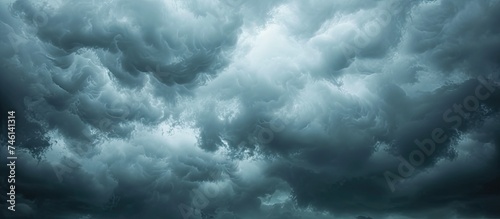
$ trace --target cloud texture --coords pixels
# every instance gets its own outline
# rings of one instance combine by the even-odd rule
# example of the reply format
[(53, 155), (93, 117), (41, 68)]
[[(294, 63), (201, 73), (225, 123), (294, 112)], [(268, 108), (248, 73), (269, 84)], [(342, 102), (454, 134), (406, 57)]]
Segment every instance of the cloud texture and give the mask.
[[(499, 218), (500, 147), (500, 71), (500, 2), (496, 0), (473, 1), (459, 0), (410, 1), (320, 0), (254, 0), (147, 0), (143, 1), (123, 0), (86, 1), (68, 0), (5, 0), (0, 5), (0, 111), (16, 110), (16, 143), (18, 148), (16, 212), (7, 211), (7, 204), (2, 203), (2, 214), (9, 218), (93, 219), (132, 218), (270, 219), (373, 218)], [(2, 148), (2, 164), (8, 153)], [(1, 181), (2, 189), (7, 187), (6, 179)], [(6, 132), (2, 131), (2, 142), (6, 141)], [(3, 125), (7, 116), (1, 116)]]

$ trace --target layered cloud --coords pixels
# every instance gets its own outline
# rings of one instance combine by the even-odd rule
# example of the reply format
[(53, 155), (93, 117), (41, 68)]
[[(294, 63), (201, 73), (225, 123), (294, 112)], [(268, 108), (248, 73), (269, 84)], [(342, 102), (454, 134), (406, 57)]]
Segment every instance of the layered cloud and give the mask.
[(324, 1), (320, 0), (246, 1), (242, 0), (142, 1), (117, 0), (99, 1), (47, 1), (11, 0), (1, 3), (0, 24), (1, 69), (0, 79), (1, 111), (16, 110), (18, 157), (16, 212), (2, 211), (7, 217), (36, 218), (296, 218), (431, 218), (498, 217), (499, 151), (499, 55), (498, 1), (437, 0), (433, 1)]

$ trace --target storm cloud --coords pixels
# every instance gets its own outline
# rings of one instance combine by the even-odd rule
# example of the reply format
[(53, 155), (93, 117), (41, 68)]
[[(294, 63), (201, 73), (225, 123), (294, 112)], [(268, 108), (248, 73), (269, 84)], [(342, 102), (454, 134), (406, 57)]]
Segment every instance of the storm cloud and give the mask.
[[(0, 5), (0, 104), (2, 125), (7, 123), (7, 111), (16, 110), (16, 212), (8, 210), (9, 203), (2, 200), (1, 213), (7, 218), (93, 219), (158, 218), (242, 219), (401, 218), (498, 218), (500, 198), (500, 104), (500, 1), (428, 0), (306, 0), (187, 0), (115, 0), (93, 1), (61, 0), (5, 0)], [(1, 197), (7, 201), (8, 184), (5, 176), (1, 182)], [(3, 164), (7, 163), (7, 147), (2, 147), (1, 158)], [(7, 130), (1, 130), (2, 145), (7, 145)]]

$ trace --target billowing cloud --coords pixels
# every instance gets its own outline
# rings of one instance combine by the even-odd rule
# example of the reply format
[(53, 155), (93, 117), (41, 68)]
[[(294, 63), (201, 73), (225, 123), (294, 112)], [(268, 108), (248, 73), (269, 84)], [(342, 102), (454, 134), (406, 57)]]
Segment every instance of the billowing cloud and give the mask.
[[(499, 56), (498, 1), (435, 0), (431, 1), (348, 1), (300, 0), (256, 1), (233, 0), (145, 1), (117, 0), (95, 1), (53, 0), (43, 1), (9, 0), (0, 4), (0, 52), (2, 69), (0, 76), (1, 113), (16, 110), (16, 140), (18, 156), (16, 170), (16, 212), (8, 210), (9, 203), (2, 203), (2, 214), (9, 218), (207, 218), (222, 219), (273, 218), (431, 218), (498, 217), (500, 156), (499, 151)], [(6, 163), (7, 149), (2, 149), (2, 163)], [(2, 131), (2, 143), (7, 141), (6, 133)], [(2, 188), (8, 188), (7, 180), (2, 180)], [(3, 115), (2, 124), (8, 123)]]

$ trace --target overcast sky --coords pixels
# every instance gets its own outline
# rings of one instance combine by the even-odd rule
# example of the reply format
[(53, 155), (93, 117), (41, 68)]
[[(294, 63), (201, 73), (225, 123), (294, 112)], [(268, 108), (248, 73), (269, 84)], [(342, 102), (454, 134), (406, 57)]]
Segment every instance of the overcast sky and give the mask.
[[(0, 103), (2, 127), (6, 127), (7, 110), (16, 110), (16, 140), (18, 156), (16, 170), (16, 212), (7, 211), (7, 179), (2, 177), (1, 211), (6, 218), (69, 219), (315, 219), (500, 218), (500, 24), (500, 1), (496, 0), (111, 0), (3, 0), (0, 4)], [(1, 148), (2, 175), (6, 175), (7, 149)], [(1, 131), (2, 146), (6, 145), (6, 130)]]

